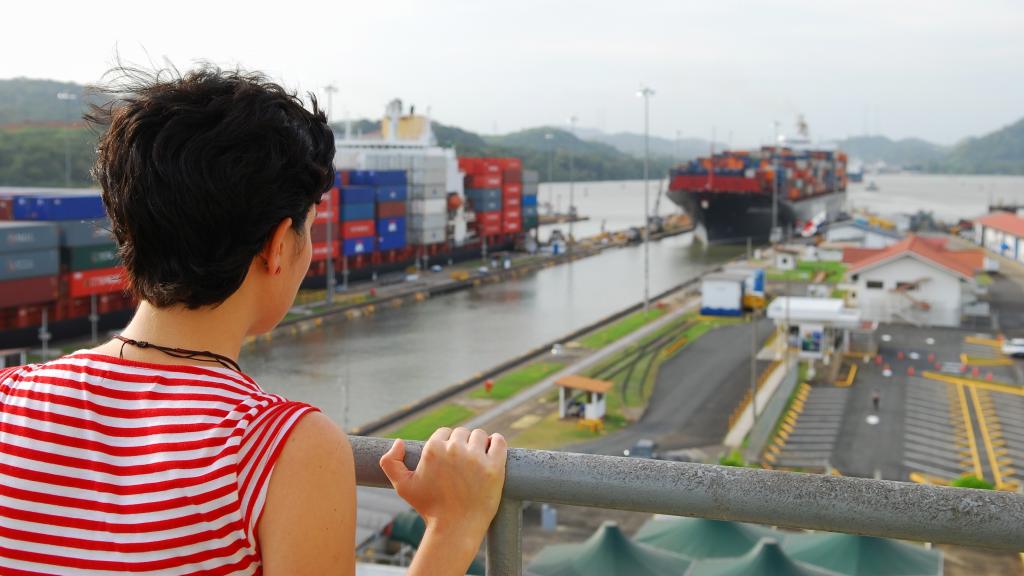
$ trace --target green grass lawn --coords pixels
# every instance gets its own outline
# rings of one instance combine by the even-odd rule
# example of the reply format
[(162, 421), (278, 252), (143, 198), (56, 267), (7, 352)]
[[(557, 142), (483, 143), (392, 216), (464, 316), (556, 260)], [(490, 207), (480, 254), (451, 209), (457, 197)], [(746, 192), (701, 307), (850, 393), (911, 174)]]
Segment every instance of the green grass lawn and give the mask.
[[(540, 422), (512, 438), (509, 443), (516, 448), (550, 449), (593, 440), (599, 436), (585, 429), (578, 427), (576, 418), (560, 420), (557, 413), (551, 413)], [(622, 429), (627, 423), (624, 417), (619, 414), (613, 414), (609, 411), (605, 419), (605, 434)]]
[(546, 377), (564, 368), (564, 364), (553, 362), (538, 362), (508, 373), (495, 380), (493, 390), (488, 394), (483, 386), (479, 387), (470, 394), (470, 398), (503, 400), (512, 396), (521, 390), (542, 380)]
[(991, 275), (986, 273), (982, 273), (977, 275), (975, 279), (978, 286), (990, 286), (994, 281)]
[(664, 310), (657, 308), (652, 308), (648, 312), (638, 311), (623, 318), (609, 326), (585, 337), (579, 342), (584, 348), (599, 349), (633, 332), (664, 314)]
[(771, 281), (811, 281), (817, 273), (821, 271), (826, 272), (825, 283), (835, 284), (841, 282), (845, 275), (847, 267), (842, 262), (819, 261), (814, 262), (810, 261), (799, 261), (794, 270), (785, 271), (779, 270), (772, 270), (767, 273), (767, 279)]
[(467, 407), (457, 404), (449, 404), (440, 407), (418, 418), (407, 423), (392, 433), (388, 434), (388, 437), (412, 440), (426, 440), (439, 427), (454, 427), (473, 416), (474, 412)]

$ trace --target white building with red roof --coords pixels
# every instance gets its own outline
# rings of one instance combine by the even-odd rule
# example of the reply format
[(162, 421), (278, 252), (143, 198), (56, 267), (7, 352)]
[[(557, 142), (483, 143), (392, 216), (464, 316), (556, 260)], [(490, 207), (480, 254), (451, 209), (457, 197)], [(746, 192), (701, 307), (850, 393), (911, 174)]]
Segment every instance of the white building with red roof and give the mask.
[(953, 250), (948, 247), (946, 238), (910, 235), (901, 241), (885, 248), (848, 250), (844, 255), (851, 281), (856, 284), (855, 297), (864, 319), (882, 322), (905, 321), (920, 325), (959, 326), (966, 306), (977, 301), (975, 276), (984, 266), (984, 253), (979, 250)]
[(1024, 218), (1012, 213), (1003, 211), (998, 211), (974, 220), (975, 242), (993, 252), (1011, 259), (1024, 263)]

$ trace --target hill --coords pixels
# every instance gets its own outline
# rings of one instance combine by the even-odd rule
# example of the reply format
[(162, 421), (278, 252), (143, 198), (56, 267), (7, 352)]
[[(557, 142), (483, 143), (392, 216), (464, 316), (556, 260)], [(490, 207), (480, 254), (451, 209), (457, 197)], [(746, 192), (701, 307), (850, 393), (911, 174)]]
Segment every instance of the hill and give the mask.
[(1024, 175), (1024, 118), (1015, 123), (982, 137), (967, 139), (957, 144), (936, 168), (940, 171), (952, 173), (987, 174), (1013, 174)]
[[(682, 138), (678, 141), (651, 135), (649, 141), (650, 155), (683, 160), (706, 155), (710, 152), (710, 141), (698, 138)], [(610, 145), (620, 151), (638, 158), (642, 158), (644, 153), (644, 135), (639, 133), (621, 132), (610, 134), (594, 129), (578, 129), (576, 133), (583, 139)], [(715, 148), (719, 150), (724, 149), (724, 144), (718, 143)]]
[[(84, 93), (85, 87), (75, 83), (23, 78), (0, 79), (0, 126), (15, 124), (33, 123), (74, 122), (80, 120), (84, 109), (88, 102)], [(69, 93), (75, 96), (75, 100), (62, 100), (57, 97), (57, 93)]]
[(838, 142), (839, 147), (853, 157), (868, 163), (884, 162), (889, 165), (900, 166), (910, 169), (919, 169), (934, 165), (941, 162), (948, 152), (948, 148), (916, 138), (911, 138), (895, 140), (882, 136), (859, 136), (847, 138)]

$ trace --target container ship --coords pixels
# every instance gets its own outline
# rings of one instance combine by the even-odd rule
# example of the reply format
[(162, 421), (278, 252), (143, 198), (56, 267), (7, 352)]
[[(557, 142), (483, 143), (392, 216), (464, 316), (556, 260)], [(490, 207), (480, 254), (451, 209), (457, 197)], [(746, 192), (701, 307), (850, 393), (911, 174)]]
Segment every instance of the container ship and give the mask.
[[(538, 173), (523, 169), (519, 158), (458, 158), (453, 149), (437, 146), (427, 117), (402, 113), (401, 102), (393, 101), (386, 110), (381, 133), (355, 139), (348, 130), (336, 139), (336, 182), (323, 199), (312, 228), (313, 257), (304, 288), (324, 287), (329, 259), (341, 280), (367, 278), (387, 272), (480, 256), (488, 251), (512, 249), (523, 244), (528, 233), (537, 227)], [(0, 188), (0, 357), (4, 349), (37, 346), (53, 340), (64, 340), (124, 327), (137, 305), (125, 292), (124, 275), (98, 189)]]
[(800, 138), (780, 138), (777, 145), (763, 147), (757, 150), (728, 151), (693, 160), (670, 171), (668, 197), (687, 212), (695, 223), (697, 238), (709, 244), (745, 243), (748, 238), (756, 244), (770, 241), (773, 216), (773, 197), (777, 192), (777, 221), (783, 235), (797, 227), (807, 229), (838, 218), (844, 207), (847, 187), (846, 154), (832, 147), (812, 144), (807, 133), (807, 125), (801, 119), (798, 123)]

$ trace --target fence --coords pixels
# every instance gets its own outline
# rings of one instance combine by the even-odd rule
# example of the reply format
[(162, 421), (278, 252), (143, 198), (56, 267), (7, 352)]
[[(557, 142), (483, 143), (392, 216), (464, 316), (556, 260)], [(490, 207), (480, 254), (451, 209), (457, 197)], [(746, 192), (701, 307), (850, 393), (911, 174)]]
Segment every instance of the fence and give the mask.
[[(534, 450), (510, 449), (503, 499), (487, 537), (486, 568), (488, 575), (519, 576), (522, 572), (521, 550), (522, 502), (530, 501), (749, 522), (783, 527), (853, 533), (929, 542), (988, 547), (1016, 551), (1024, 549), (1024, 496), (1007, 492), (951, 488), (899, 482), (686, 463)], [(391, 487), (377, 463), (393, 440), (367, 437), (351, 437), (358, 485)], [(422, 443), (407, 442), (406, 464), (412, 469), (418, 461)]]

